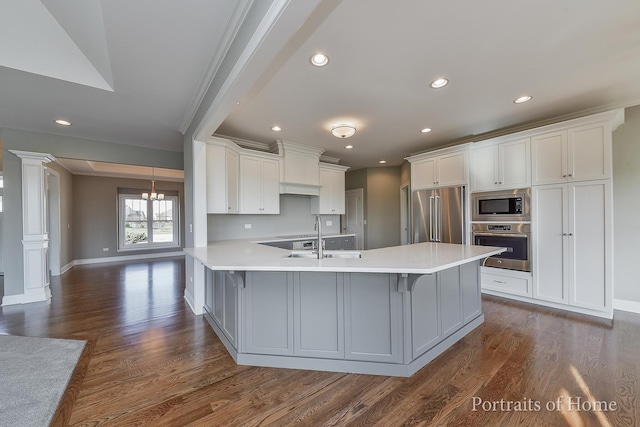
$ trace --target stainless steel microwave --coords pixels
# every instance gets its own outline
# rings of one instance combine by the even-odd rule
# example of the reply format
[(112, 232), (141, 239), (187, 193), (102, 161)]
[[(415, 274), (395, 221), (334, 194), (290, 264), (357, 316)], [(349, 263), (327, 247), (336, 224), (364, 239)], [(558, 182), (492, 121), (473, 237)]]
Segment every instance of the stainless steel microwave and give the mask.
[(518, 189), (490, 192), (476, 193), (472, 194), (472, 221), (509, 221), (526, 222), (530, 221), (530, 188), (525, 189)]

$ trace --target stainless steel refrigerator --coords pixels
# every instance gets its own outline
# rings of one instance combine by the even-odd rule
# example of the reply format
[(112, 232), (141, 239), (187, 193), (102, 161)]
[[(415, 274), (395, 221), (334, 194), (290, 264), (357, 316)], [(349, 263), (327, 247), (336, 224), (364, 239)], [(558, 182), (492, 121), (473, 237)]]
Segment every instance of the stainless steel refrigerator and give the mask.
[(412, 243), (429, 242), (456, 243), (461, 244), (465, 242), (465, 187), (451, 187), (431, 190), (417, 190), (412, 192)]

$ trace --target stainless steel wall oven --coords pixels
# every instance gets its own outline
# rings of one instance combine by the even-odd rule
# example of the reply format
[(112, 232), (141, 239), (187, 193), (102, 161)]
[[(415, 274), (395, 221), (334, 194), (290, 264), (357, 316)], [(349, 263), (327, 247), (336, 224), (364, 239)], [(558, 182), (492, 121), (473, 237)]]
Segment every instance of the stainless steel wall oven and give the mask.
[(485, 261), (485, 266), (502, 268), (521, 271), (531, 272), (531, 225), (528, 223), (472, 223), (472, 240), (474, 245), (506, 247), (507, 251), (501, 254), (490, 257)]

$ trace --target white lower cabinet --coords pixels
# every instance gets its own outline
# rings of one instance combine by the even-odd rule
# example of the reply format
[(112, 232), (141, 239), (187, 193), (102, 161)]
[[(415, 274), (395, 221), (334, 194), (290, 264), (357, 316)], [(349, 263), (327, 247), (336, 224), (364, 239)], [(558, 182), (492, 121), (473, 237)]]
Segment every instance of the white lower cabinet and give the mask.
[(485, 290), (500, 292), (526, 297), (532, 297), (532, 274), (529, 272), (522, 272), (489, 267), (481, 267), (481, 277), (482, 289)]
[(533, 298), (606, 313), (612, 313), (612, 275), (611, 184), (610, 180), (600, 180), (538, 186), (533, 186), (532, 199), (534, 282)]

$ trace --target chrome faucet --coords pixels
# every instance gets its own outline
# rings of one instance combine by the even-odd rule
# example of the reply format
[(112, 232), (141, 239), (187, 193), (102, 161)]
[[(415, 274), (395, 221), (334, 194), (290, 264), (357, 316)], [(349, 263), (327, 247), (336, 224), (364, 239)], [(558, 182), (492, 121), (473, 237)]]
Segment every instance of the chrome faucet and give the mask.
[(317, 236), (317, 249), (318, 247), (317, 253), (318, 259), (323, 259), (324, 257), (323, 249), (323, 245), (321, 229), (321, 216), (320, 214), (316, 214), (315, 226), (314, 230), (316, 230), (318, 235)]

